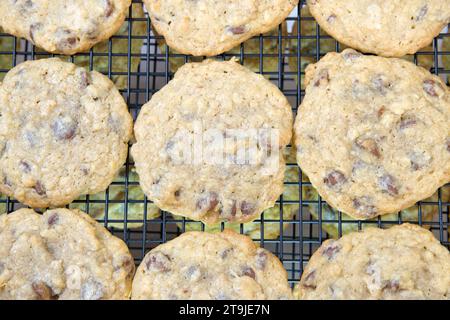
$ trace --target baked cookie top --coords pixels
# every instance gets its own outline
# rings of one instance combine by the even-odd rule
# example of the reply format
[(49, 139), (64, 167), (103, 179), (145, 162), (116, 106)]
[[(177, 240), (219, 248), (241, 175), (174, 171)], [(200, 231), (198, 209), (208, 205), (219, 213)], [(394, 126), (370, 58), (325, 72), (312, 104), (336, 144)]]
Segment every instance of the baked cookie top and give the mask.
[(344, 236), (338, 240), (328, 240), (314, 253), (303, 274), (300, 282), (294, 290), (294, 296), (298, 299), (450, 299), (450, 252), (435, 239), (432, 233), (416, 225), (404, 224), (386, 230), (374, 228), (369, 228), (362, 232), (355, 232)]
[(106, 189), (126, 159), (128, 141), (132, 134), (132, 119), (121, 95), (108, 78), (97, 72), (88, 72), (83, 68), (54, 58), (25, 62), (9, 71), (0, 87), (0, 192), (15, 198), (32, 207), (62, 206), (71, 202), (80, 195), (96, 193)]
[(125, 19), (131, 0), (77, 0), (65, 1), (43, 0), (2, 0), (0, 4), (0, 24), (6, 32), (16, 36), (25, 38), (48, 52), (66, 54), (72, 54), (88, 50), (95, 44), (111, 37), (120, 27)]
[(272, 207), (283, 190), (283, 181), (285, 165), (282, 150), (290, 141), (292, 126), (292, 110), (287, 100), (278, 88), (265, 79), (233, 61), (222, 62), (207, 60), (202, 63), (189, 63), (180, 68), (172, 81), (154, 95), (150, 101), (142, 107), (135, 125), (136, 142), (131, 149), (142, 189), (155, 204), (164, 210), (210, 224), (222, 221), (248, 222), (257, 218), (265, 208)]
[(145, 5), (149, 12), (153, 25), (158, 33), (164, 36), (168, 45), (182, 54), (190, 54), (196, 56), (214, 56), (229, 50), (253, 36), (270, 31), (283, 21), (298, 3), (298, 0), (197, 0), (193, 1), (175, 0), (144, 0)]
[(132, 299), (161, 299), (172, 300), (176, 299), (225, 300), (241, 300), (290, 299), (292, 294), (287, 279), (287, 274), (279, 260), (268, 251), (255, 245), (250, 238), (226, 229), (224, 232), (212, 234), (205, 232), (187, 232), (172, 240), (155, 248), (148, 253), (137, 270), (132, 285)]
[(332, 206), (358, 219), (367, 219), (379, 215), (396, 212), (412, 206), (418, 201), (431, 196), (442, 185), (450, 181), (450, 95), (448, 87), (437, 77), (425, 70), (401, 59), (366, 56), (348, 48), (341, 53), (329, 53), (316, 64), (308, 66), (305, 78), (306, 94), (299, 108), (295, 126), (295, 143), (297, 147), (297, 161), (321, 196)]
[(353, 48), (366, 52), (389, 57), (400, 57), (408, 54), (412, 54), (431, 43), (432, 39), (450, 22), (450, 4), (448, 0), (349, 0), (345, 1), (337, 0), (308, 0), (309, 10), (324, 30), (339, 41)]
[(78, 210), (58, 209), (46, 211), (42, 216), (29, 209), (21, 209), (9, 214), (0, 216), (0, 300), (19, 299), (40, 299), (44, 300), (55, 299), (128, 299), (131, 290), (131, 286), (134, 269), (134, 261), (127, 247), (123, 241), (113, 236), (102, 226), (83, 212)]

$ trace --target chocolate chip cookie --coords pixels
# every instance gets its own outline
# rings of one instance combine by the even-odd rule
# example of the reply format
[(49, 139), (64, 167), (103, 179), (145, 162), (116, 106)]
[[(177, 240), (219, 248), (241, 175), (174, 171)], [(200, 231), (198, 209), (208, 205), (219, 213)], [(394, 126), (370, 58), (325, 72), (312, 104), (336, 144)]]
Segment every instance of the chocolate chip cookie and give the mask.
[(69, 55), (88, 50), (97, 43), (109, 38), (119, 29), (125, 18), (132, 0), (83, 0), (61, 1), (39, 0), (2, 0), (0, 4), (0, 24), (6, 32), (16, 36), (25, 38), (41, 48), (49, 52)]
[(134, 261), (125, 243), (112, 235), (104, 228), (84, 213), (78, 210), (58, 209), (46, 211), (42, 216), (29, 209), (20, 209), (8, 215), (0, 215), (0, 240), (2, 244), (0, 248), (0, 300), (21, 299), (39, 299), (43, 300), (58, 299), (128, 299), (130, 294), (132, 279), (134, 272)]
[(359, 233), (355, 232), (344, 236), (338, 240), (328, 240), (314, 253), (303, 274), (300, 282), (294, 290), (294, 296), (299, 299), (450, 299), (450, 252), (435, 239), (432, 233), (418, 226), (410, 224), (403, 224), (386, 230), (371, 228)]
[(272, 30), (284, 20), (298, 3), (298, 0), (198, 0), (191, 1), (176, 0), (144, 0), (153, 24), (157, 32), (165, 37), (167, 44), (172, 48), (183, 54), (190, 54), (196, 56), (212, 56), (220, 54), (233, 48), (239, 44), (252, 37)]
[(142, 188), (148, 197), (160, 208), (182, 216), (212, 224), (222, 221), (245, 222), (253, 221), (266, 209), (273, 206), (283, 190), (285, 163), (282, 151), (291, 139), (292, 110), (285, 96), (270, 82), (233, 61), (222, 62), (207, 60), (202, 63), (189, 63), (180, 68), (173, 80), (158, 92), (142, 108), (135, 125), (136, 142), (131, 149)]
[(8, 72), (0, 89), (0, 192), (13, 197), (25, 204), (34, 207), (53, 207), (62, 206), (69, 203), (82, 194), (92, 194), (105, 190), (126, 160), (128, 142), (132, 134), (132, 120), (124, 100), (111, 81), (106, 77), (94, 71), (89, 73), (83, 68), (54, 58), (24, 62)]
[(437, 77), (425, 70), (401, 59), (366, 56), (348, 48), (341, 53), (329, 53), (316, 64), (308, 66), (305, 77), (306, 95), (299, 108), (295, 126), (295, 141), (297, 148), (297, 161), (321, 196), (333, 207), (357, 219), (368, 219), (380, 215), (397, 212), (412, 206), (418, 201), (429, 197), (441, 186), (450, 181), (450, 95), (448, 87)]
[(267, 250), (257, 247), (249, 237), (238, 234), (230, 230), (225, 230), (224, 232), (215, 234), (198, 232), (187, 232), (177, 238), (159, 246), (149, 252), (137, 270), (132, 285), (132, 299), (161, 299), (166, 300), (185, 299), (208, 300), (240, 300), (291, 299), (291, 291), (287, 279), (287, 274), (279, 260)]
[(308, 0), (309, 9), (322, 28), (329, 34), (346, 45), (364, 52), (390, 57), (400, 57), (408, 54), (412, 54), (431, 43), (432, 39), (450, 22), (450, 5), (448, 0), (397, 0), (393, 1), (377, 0), (352, 0), (348, 1), (332, 0)]

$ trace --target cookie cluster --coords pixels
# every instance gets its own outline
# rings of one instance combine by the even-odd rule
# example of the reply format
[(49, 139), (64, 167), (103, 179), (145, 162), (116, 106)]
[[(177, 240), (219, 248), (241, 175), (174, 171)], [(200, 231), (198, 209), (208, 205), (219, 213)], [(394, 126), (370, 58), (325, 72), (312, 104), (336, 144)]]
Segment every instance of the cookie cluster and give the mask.
[[(304, 200), (321, 196), (328, 207), (320, 214), (310, 207), (312, 216), (346, 215), (342, 219), (383, 219), (402, 210), (406, 222), (411, 208), (426, 197), (435, 202), (437, 190), (450, 181), (450, 90), (440, 78), (402, 58), (428, 45), (450, 21), (450, 2), (441, 0), (351, 1), (308, 0), (308, 7), (297, 9), (314, 18), (327, 33), (348, 47), (340, 53), (330, 52), (314, 64), (290, 66), (305, 76), (299, 80), (306, 93), (294, 119), (291, 106), (282, 92), (265, 77), (254, 72), (264, 63), (252, 58), (240, 65), (235, 57), (225, 62), (201, 57), (240, 53), (236, 47), (247, 40), (252, 54), (263, 50), (275, 54), (282, 43), (274, 36), (288, 33), (285, 19), (298, 4), (299, 0), (193, 0), (143, 0), (163, 51), (171, 48), (175, 53), (192, 55), (192, 64), (174, 59), (169, 65), (176, 76), (143, 105), (135, 122), (119, 89), (127, 86), (128, 79), (117, 77), (111, 79), (96, 71), (86, 71), (86, 60), (71, 63), (55, 58), (26, 61), (11, 69), (0, 84), (0, 192), (44, 213), (23, 208), (0, 218), (0, 299), (294, 299), (450, 299), (450, 254), (427, 229), (407, 223), (384, 230), (371, 228), (361, 231), (346, 229), (342, 238), (324, 242), (311, 258), (299, 283), (292, 292), (284, 266), (275, 255), (255, 244), (251, 238), (229, 229), (240, 229), (251, 236), (255, 229), (250, 223), (281, 205), (275, 203), (282, 193), (288, 200), (294, 193), (283, 185), (284, 179), (295, 180), (298, 171), (286, 170), (286, 158), (296, 161), (314, 187), (302, 189)], [(126, 35), (130, 31), (123, 23), (130, 12), (131, 0), (48, 1), (44, 0), (0, 1), (0, 26), (7, 33), (24, 38), (50, 53), (70, 55), (91, 49), (104, 51), (112, 34)], [(151, 207), (141, 208), (147, 218), (157, 217), (161, 210), (207, 224), (204, 233), (184, 224), (188, 232), (149, 251), (137, 268), (127, 245), (82, 211), (63, 208), (82, 195), (95, 195), (109, 187), (130, 155), (134, 159), (138, 184), (127, 191), (152, 201)], [(251, 37), (265, 32), (269, 41), (251, 43)], [(338, 237), (335, 224), (324, 224), (324, 228), (332, 237)], [(283, 210), (290, 218), (300, 209), (297, 205)], [(276, 239), (281, 232), (278, 222), (268, 236)], [(291, 45), (290, 51), (301, 56), (304, 49)], [(278, 71), (278, 64), (269, 64), (262, 69)], [(125, 61), (125, 70), (140, 59)], [(119, 223), (112, 226), (123, 229), (132, 226)], [(131, 44), (139, 53), (141, 42)], [(141, 5), (137, 13), (143, 18), (145, 13)], [(139, 34), (145, 35), (147, 30), (140, 27)], [(307, 27), (294, 25), (294, 31)], [(103, 213), (92, 214), (99, 220)], [(430, 208), (424, 215), (436, 213)]]

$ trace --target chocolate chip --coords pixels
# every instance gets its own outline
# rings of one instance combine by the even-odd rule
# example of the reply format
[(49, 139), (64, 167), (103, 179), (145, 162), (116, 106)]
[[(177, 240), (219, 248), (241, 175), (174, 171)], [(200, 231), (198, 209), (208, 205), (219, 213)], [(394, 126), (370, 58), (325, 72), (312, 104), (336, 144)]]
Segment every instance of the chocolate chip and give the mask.
[(379, 74), (372, 79), (372, 84), (376, 91), (383, 95), (385, 95), (387, 91), (387, 90), (391, 88), (391, 84), (387, 79), (385, 75)]
[(340, 188), (347, 180), (345, 176), (341, 171), (337, 170), (332, 170), (334, 171), (329, 172), (323, 180), (324, 183), (330, 188)]
[(42, 24), (40, 23), (35, 23), (30, 25), (29, 34), (29, 38), (31, 41), (31, 42), (35, 43), (35, 32), (42, 28)]
[(80, 75), (80, 85), (81, 89), (84, 89), (88, 87), (91, 83), (90, 76), (86, 70), (82, 69), (81, 68)]
[(219, 254), (221, 258), (222, 259), (226, 259), (233, 250), (233, 248), (228, 248), (224, 250), (219, 253)]
[(386, 282), (382, 289), (382, 290), (397, 291), (400, 289), (400, 284), (398, 280), (390, 280)]
[(109, 0), (105, 0), (106, 4), (105, 11), (105, 15), (106, 17), (110, 17), (114, 11), (114, 7), (113, 3)]
[(389, 195), (394, 196), (398, 195), (398, 188), (397, 183), (394, 177), (388, 174), (385, 174), (379, 178), (378, 183), (382, 191), (387, 192)]
[(327, 19), (327, 22), (330, 23), (334, 23), (337, 17), (335, 14), (331, 14)]
[(371, 198), (367, 196), (362, 196), (364, 197), (360, 197), (353, 199), (352, 204), (353, 202), (353, 206), (357, 211), (358, 213), (367, 216), (371, 216), (375, 215), (377, 211), (376, 207), (372, 204), (372, 198)]
[(346, 50), (342, 55), (344, 60), (349, 62), (353, 62), (358, 59), (362, 56), (362, 54), (356, 51), (352, 50)]
[(36, 295), (37, 300), (51, 300), (57, 297), (53, 295), (51, 288), (41, 281), (37, 282), (33, 282), (32, 285), (32, 289)]
[(244, 26), (236, 26), (234, 27), (228, 27), (227, 30), (233, 34), (236, 35), (244, 34), (246, 31), (246, 27)]
[(230, 214), (232, 217), (236, 216), (237, 208), (237, 204), (236, 200), (233, 200), (232, 205), (230, 210)]
[(76, 121), (70, 117), (59, 117), (53, 122), (52, 127), (53, 133), (55, 137), (59, 140), (69, 140), (73, 139), (76, 134), (77, 129), (78, 125)]
[(242, 201), (241, 206), (240, 204), (240, 209), (241, 211), (244, 216), (253, 214), (254, 213), (256, 208), (254, 203), (253, 203), (246, 201)]
[(380, 118), (383, 116), (386, 110), (385, 106), (381, 106), (378, 110), (377, 113), (377, 117)]
[(169, 256), (161, 252), (157, 251), (155, 252), (150, 253), (146, 259), (145, 264), (148, 271), (156, 271), (165, 273), (170, 271), (170, 260)]
[(179, 199), (179, 198), (181, 194), (181, 189), (179, 189), (175, 191), (174, 194), (175, 198), (178, 199)]
[(315, 87), (319, 87), (321, 85), (325, 85), (329, 83), (330, 77), (329, 79), (329, 74), (327, 69), (323, 69), (318, 72), (318, 76), (314, 84)]
[(355, 145), (359, 148), (368, 152), (377, 158), (381, 158), (381, 153), (378, 146), (377, 142), (374, 139), (370, 138), (359, 138), (355, 141)]
[(417, 124), (417, 120), (415, 116), (410, 114), (403, 114), (401, 117), (399, 125), (399, 129), (402, 130), (413, 127), (414, 126)]
[(336, 255), (340, 252), (341, 248), (339, 244), (335, 243), (335, 241), (331, 240), (330, 240), (322, 250), (322, 255), (325, 256), (330, 260), (334, 259)]
[(218, 194), (214, 192), (208, 192), (200, 197), (196, 204), (197, 209), (203, 212), (209, 212), (214, 210), (219, 203)]
[(125, 270), (127, 274), (131, 277), (133, 276), (134, 266), (134, 259), (129, 256), (124, 256), (122, 259), (121, 267)]
[(22, 172), (26, 173), (30, 173), (31, 172), (31, 168), (30, 164), (26, 161), (25, 160), (21, 160), (19, 163), (19, 168)]
[(428, 7), (426, 3), (424, 6), (422, 6), (418, 13), (417, 18), (416, 16), (416, 21), (420, 21), (423, 20), (423, 19), (427, 13), (428, 11)]
[(429, 165), (431, 158), (431, 157), (426, 154), (422, 153), (424, 152), (418, 152), (414, 151), (408, 154), (411, 164), (411, 169), (415, 171), (421, 170), (422, 169), (428, 165)]
[(441, 84), (434, 80), (430, 79), (423, 81), (423, 88), (425, 92), (429, 95), (433, 97), (437, 97), (440, 95), (439, 92), (443, 92), (444, 90)]
[(197, 266), (190, 266), (187, 271), (186, 274), (187, 279), (188, 279), (192, 281), (196, 281), (200, 279), (202, 275), (200, 268)]
[(261, 248), (257, 250), (256, 258), (256, 262), (255, 264), (256, 268), (260, 270), (264, 270), (267, 264), (268, 257), (267, 253), (263, 248), (262, 250)]
[(256, 279), (256, 275), (254, 270), (250, 267), (246, 266), (247, 267), (243, 267), (242, 272), (242, 276), (247, 276), (251, 278)]
[(449, 153), (450, 151), (450, 137), (448, 137), (446, 141), (446, 148)]
[(102, 298), (103, 296), (103, 291), (104, 289), (102, 284), (97, 281), (91, 279), (86, 282), (82, 284), (80, 292), (81, 299), (84, 300), (98, 300)]
[(73, 49), (78, 44), (79, 40), (76, 36), (71, 30), (67, 29), (61, 29), (61, 28), (56, 31), (57, 36), (61, 39), (56, 44), (58, 50), (62, 51), (67, 50)]
[(48, 218), (47, 222), (49, 226), (53, 226), (59, 222), (59, 217), (58, 213), (52, 213)]
[(314, 270), (309, 273), (303, 276), (302, 281), (302, 287), (309, 289), (313, 289), (313, 290), (317, 288), (317, 285), (315, 284), (316, 272), (315, 270)]
[(38, 195), (42, 196), (46, 194), (46, 190), (43, 184), (39, 181), (38, 180), (35, 184), (35, 186), (33, 188)]

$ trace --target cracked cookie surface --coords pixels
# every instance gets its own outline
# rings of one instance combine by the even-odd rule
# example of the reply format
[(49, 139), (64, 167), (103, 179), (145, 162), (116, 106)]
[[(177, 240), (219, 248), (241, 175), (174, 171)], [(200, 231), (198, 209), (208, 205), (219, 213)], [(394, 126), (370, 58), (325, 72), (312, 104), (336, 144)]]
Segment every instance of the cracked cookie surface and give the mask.
[[(135, 125), (136, 142), (131, 149), (142, 188), (148, 197), (160, 208), (178, 215), (212, 224), (222, 221), (246, 222), (255, 220), (264, 209), (274, 206), (276, 200), (283, 191), (285, 164), (282, 150), (290, 142), (292, 126), (292, 110), (287, 100), (278, 88), (265, 79), (233, 61), (223, 62), (208, 60), (202, 63), (189, 63), (180, 68), (173, 80), (158, 92), (142, 108)], [(244, 160), (243, 154), (252, 155)], [(248, 135), (249, 141), (242, 137)]]
[(450, 181), (450, 95), (448, 87), (437, 77), (425, 70), (401, 59), (365, 56), (351, 49), (347, 49), (341, 53), (329, 53), (316, 64), (308, 66), (306, 73), (306, 95), (299, 108), (295, 126), (295, 142), (297, 149), (297, 161), (321, 196), (333, 207), (358, 219), (367, 219), (383, 214), (394, 213), (412, 206), (418, 201), (429, 197), (441, 186)]
[(290, 299), (292, 294), (287, 279), (287, 274), (279, 260), (268, 251), (255, 245), (250, 238), (230, 230), (225, 230), (224, 232), (212, 234), (205, 232), (187, 232), (172, 240), (155, 248), (148, 253), (137, 270), (132, 289), (132, 299), (160, 299), (169, 300), (180, 299), (231, 300), (254, 299), (259, 300), (272, 299)]
[(107, 39), (119, 29), (125, 18), (132, 0), (73, 0), (69, 1), (35, 0), (2, 0), (0, 4), (0, 24), (6, 32), (16, 36), (25, 38), (44, 50), (54, 53), (71, 54), (88, 50), (97, 43)]
[(284, 20), (298, 3), (298, 0), (198, 0), (191, 1), (177, 0), (158, 0), (154, 1), (144, 0), (153, 24), (157, 32), (165, 37), (167, 44), (172, 48), (183, 54), (191, 54), (195, 56), (214, 56), (229, 50), (253, 36), (268, 32), (273, 29)]
[(89, 73), (83, 68), (53, 58), (25, 62), (9, 71), (0, 87), (0, 192), (13, 197), (30, 206), (40, 208), (62, 206), (69, 203), (82, 194), (92, 194), (105, 190), (126, 160), (128, 142), (132, 134), (132, 120), (124, 100), (112, 82), (106, 77), (94, 71)]
[(356, 232), (345, 235), (340, 240), (328, 240), (315, 252), (304, 271), (300, 282), (293, 291), (296, 299), (450, 299), (450, 252), (438, 242), (432, 233), (416, 225), (404, 224), (386, 230), (373, 228), (366, 229), (362, 232)]
[(433, 38), (437, 36), (450, 21), (450, 0), (397, 0), (393, 1), (377, 0), (353, 0), (349, 1), (331, 0), (308, 0), (308, 5), (311, 13), (325, 31), (339, 41), (351, 47), (364, 52), (391, 57), (399, 57), (416, 52), (420, 49), (430, 44)]
[(0, 241), (2, 245), (0, 249), (0, 299), (5, 300), (18, 299), (36, 299), (40, 300), (61, 299), (81, 299), (85, 300), (104, 299), (128, 299), (131, 289), (131, 284), (134, 271), (134, 261), (127, 247), (123, 241), (113, 236), (102, 226), (83, 212), (78, 210), (58, 209), (46, 211), (42, 216), (29, 209), (21, 209), (9, 214), (0, 216)]

